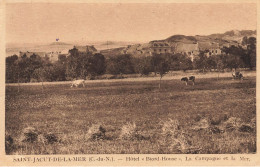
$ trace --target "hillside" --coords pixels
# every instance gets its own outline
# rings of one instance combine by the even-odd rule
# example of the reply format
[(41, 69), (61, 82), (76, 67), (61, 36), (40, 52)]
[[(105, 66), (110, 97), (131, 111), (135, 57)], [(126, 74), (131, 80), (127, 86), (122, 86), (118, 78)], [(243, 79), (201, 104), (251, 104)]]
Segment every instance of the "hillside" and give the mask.
[(116, 48), (101, 50), (100, 53), (102, 54), (106, 57), (113, 56), (111, 55), (116, 55), (123, 54), (123, 49), (124, 51), (125, 47), (119, 47), (121, 48)]
[(196, 43), (197, 41), (197, 39), (196, 38), (192, 36), (178, 35), (174, 35), (164, 40), (167, 42), (174, 42), (172, 43), (176, 42), (189, 43)]
[(161, 41), (167, 42), (171, 42), (176, 43), (176, 42), (187, 43), (194, 43), (199, 42), (197, 43), (204, 42), (210, 42), (219, 43), (219, 45), (222, 45), (226, 43), (241, 43), (242, 39), (244, 36), (251, 37), (251, 36), (256, 37), (256, 29), (255, 31), (251, 30), (240, 30), (242, 31), (236, 30), (232, 30), (221, 34), (222, 33), (208, 35), (207, 37), (206, 35), (204, 36), (198, 35), (194, 36), (176, 35), (174, 35)]
[(242, 31), (236, 30), (230, 30), (232, 31), (228, 31), (222, 34), (212, 34), (207, 37), (217, 40), (221, 40), (227, 42), (235, 42), (235, 41), (239, 43), (243, 42), (242, 41), (242, 39), (244, 36), (251, 37), (256, 37), (256, 30), (252, 31), (254, 30), (240, 30)]
[[(193, 47), (190, 45), (194, 45), (198, 44), (199, 48), (203, 48), (206, 49), (219, 47), (235, 45), (241, 44), (242, 40), (244, 36), (251, 37), (256, 37), (256, 30), (242, 30), (240, 31), (236, 30), (232, 30), (224, 33), (213, 34), (209, 35), (198, 35), (192, 36), (178, 35), (174, 35), (167, 38), (163, 40), (154, 40), (144, 44), (136, 44), (123, 47), (106, 50), (101, 51), (101, 53), (103, 53), (107, 56), (121, 54), (131, 54), (135, 57), (146, 56), (150, 55), (151, 47), (154, 42), (165, 42), (170, 43), (170, 45), (175, 47), (175, 49), (180, 50), (185, 50), (186, 47)], [(177, 48), (180, 47), (182, 48)]]

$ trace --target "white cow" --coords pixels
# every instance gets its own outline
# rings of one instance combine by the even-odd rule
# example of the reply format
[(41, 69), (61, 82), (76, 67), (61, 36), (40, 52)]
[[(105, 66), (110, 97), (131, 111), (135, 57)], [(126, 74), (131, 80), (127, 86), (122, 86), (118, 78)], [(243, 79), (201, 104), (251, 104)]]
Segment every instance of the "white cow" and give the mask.
[(83, 85), (81, 86), (85, 87), (85, 80), (74, 80), (71, 85), (71, 87), (75, 87), (73, 86), (78, 87), (79, 85)]

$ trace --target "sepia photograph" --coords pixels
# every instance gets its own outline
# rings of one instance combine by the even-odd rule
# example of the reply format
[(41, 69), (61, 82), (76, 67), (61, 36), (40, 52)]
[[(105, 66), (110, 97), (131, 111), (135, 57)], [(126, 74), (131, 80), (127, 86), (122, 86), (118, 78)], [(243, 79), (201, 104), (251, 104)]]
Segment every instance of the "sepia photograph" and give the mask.
[(236, 3), (189, 3), (159, 2), (155, 3), (141, 2), (128, 3), (114, 2), (106, 3), (84, 2), (76, 3), (70, 2), (31, 2), (14, 2), (5, 4), (5, 54), (4, 117), (5, 155), (63, 155), (120, 154), (226, 154), (257, 154), (256, 98), (257, 1)]

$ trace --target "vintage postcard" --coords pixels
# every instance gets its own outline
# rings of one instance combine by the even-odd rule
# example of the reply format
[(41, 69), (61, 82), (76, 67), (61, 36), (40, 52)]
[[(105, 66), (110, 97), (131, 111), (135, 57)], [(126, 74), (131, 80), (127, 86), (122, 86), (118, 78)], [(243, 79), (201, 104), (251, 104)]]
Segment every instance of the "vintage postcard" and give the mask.
[(257, 98), (259, 74), (257, 53), (259, 49), (258, 38), (259, 0), (248, 0), (182, 1), (178, 0), (106, 1), (81, 0), (77, 1), (68, 0), (58, 1), (37, 0), (11, 1), (5, 0), (0, 2), (1, 40), (0, 73), (1, 77), (0, 96), (1, 118), (0, 166), (54, 166), (69, 165), (92, 166), (169, 166), (218, 165), (255, 166), (260, 165), (259, 144), (259, 116)]

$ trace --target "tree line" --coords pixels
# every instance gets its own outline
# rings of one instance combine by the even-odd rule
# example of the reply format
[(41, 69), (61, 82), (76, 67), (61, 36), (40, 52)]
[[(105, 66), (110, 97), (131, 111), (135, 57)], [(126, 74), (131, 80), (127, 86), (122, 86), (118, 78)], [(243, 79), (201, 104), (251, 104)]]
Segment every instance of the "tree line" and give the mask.
[(94, 54), (90, 53), (83, 53), (78, 51), (75, 47), (69, 51), (68, 56), (64, 55), (60, 55), (57, 62), (51, 63), (47, 57), (41, 57), (35, 54), (28, 56), (25, 54), (21, 56), (14, 55), (6, 58), (6, 82), (9, 83), (32, 82), (55, 81), (61, 81), (72, 80), (76, 78), (87, 79), (85, 78), (94, 79), (98, 76), (105, 74), (111, 74), (117, 76), (124, 74), (132, 74), (137, 73), (143, 75), (147, 75), (153, 72), (160, 75), (161, 77), (169, 71), (183, 70), (183, 71), (195, 69), (205, 72), (213, 69), (218, 71), (222, 71), (225, 69), (247, 68), (252, 69), (256, 67), (256, 38), (252, 37), (248, 38), (244, 37), (242, 42), (242, 46), (234, 46), (222, 48), (222, 54), (207, 56), (206, 54), (209, 50), (200, 51), (199, 55), (195, 57), (192, 62), (191, 59), (187, 54), (153, 54), (152, 56), (144, 57), (135, 57), (129, 54), (113, 55), (106, 58), (102, 54), (98, 53)]

